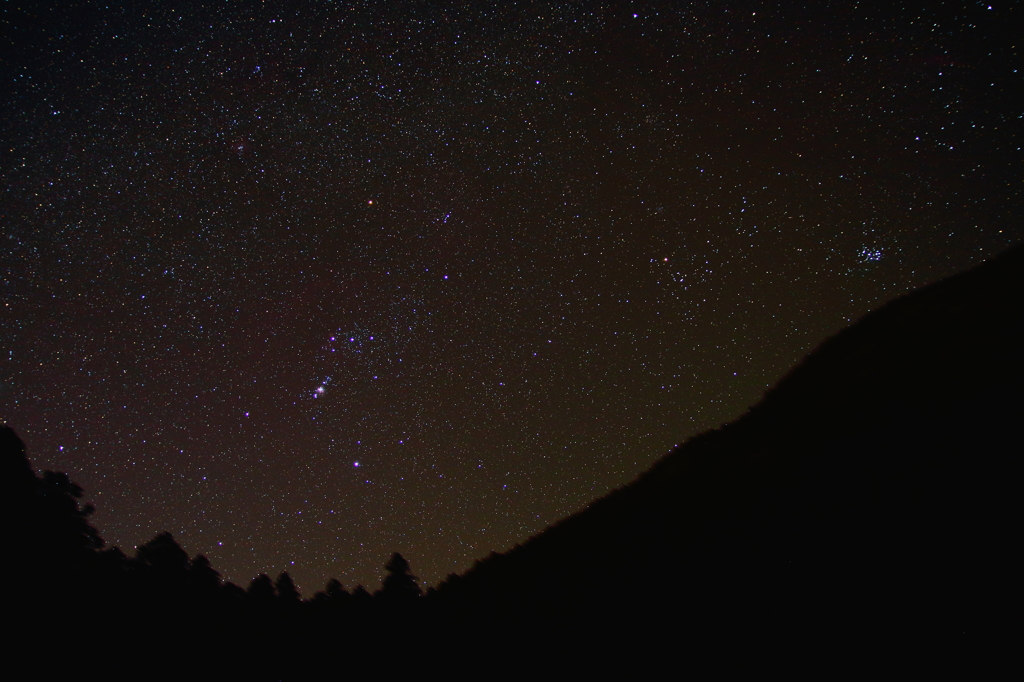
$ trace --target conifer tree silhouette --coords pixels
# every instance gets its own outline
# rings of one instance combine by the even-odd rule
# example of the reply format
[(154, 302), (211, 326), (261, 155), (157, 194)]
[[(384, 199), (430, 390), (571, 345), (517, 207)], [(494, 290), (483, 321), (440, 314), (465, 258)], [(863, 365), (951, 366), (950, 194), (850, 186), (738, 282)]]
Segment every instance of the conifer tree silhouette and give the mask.
[(298, 604), (301, 599), (300, 594), (294, 583), (289, 573), (286, 571), (279, 574), (275, 584), (276, 591), (279, 599), (282, 603), (289, 604)]
[(168, 577), (183, 578), (189, 568), (189, 556), (174, 539), (171, 533), (165, 531), (159, 534), (147, 543), (138, 547), (136, 551), (136, 561), (142, 565)]
[(346, 599), (350, 596), (340, 581), (335, 578), (331, 578), (326, 585), (325, 592), (330, 599), (336, 601), (342, 601)]
[(390, 600), (408, 600), (422, 596), (422, 591), (417, 581), (417, 577), (412, 575), (409, 563), (401, 554), (395, 552), (384, 567), (388, 573), (383, 582), (383, 588), (380, 594), (383, 598)]
[(313, 596), (313, 601), (320, 605), (334, 609), (339, 607), (348, 602), (351, 596), (345, 589), (341, 582), (335, 578), (331, 578), (328, 582), (324, 590), (319, 591)]
[(260, 574), (252, 580), (247, 592), (250, 601), (255, 604), (261, 606), (267, 606), (274, 602), (276, 595), (276, 591), (273, 582), (269, 576), (265, 574)]
[(195, 596), (203, 598), (209, 598), (216, 594), (221, 586), (221, 576), (212, 566), (208, 558), (203, 555), (198, 555), (190, 561), (188, 571), (188, 580), (190, 589)]

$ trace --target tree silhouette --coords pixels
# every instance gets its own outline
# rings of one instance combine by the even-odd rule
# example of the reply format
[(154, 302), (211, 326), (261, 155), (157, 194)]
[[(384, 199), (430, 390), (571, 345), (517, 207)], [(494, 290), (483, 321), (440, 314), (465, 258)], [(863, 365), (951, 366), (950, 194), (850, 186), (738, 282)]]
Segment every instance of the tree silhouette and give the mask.
[(83, 490), (62, 473), (46, 472), (40, 477), (34, 474), (26, 456), (25, 445), (11, 428), (0, 425), (0, 496), (4, 517), (9, 525), (7, 544), (19, 554), (16, 562), (6, 562), (4, 572), (13, 582), (24, 581), (28, 584), (25, 595), (50, 589), (62, 582), (65, 593), (71, 586), (70, 581), (79, 585), (88, 582), (87, 573), (93, 566), (97, 551), (104, 544), (97, 531), (86, 520), (93, 510), (91, 506), (79, 506)]
[(91, 506), (80, 507), (79, 500), (84, 492), (63, 473), (46, 471), (41, 478), (34, 474), (28, 461), (24, 444), (13, 430), (6, 426), (0, 426), (0, 493), (10, 518), (18, 523), (14, 533), (22, 540), (38, 546), (37, 549), (49, 554), (80, 557), (101, 548), (104, 544), (97, 532), (85, 519), (94, 512)]
[(298, 604), (300, 601), (300, 594), (288, 572), (284, 571), (279, 575), (275, 584), (277, 594), (282, 603), (289, 604)]
[(156, 572), (167, 576), (184, 577), (189, 568), (189, 556), (178, 544), (170, 533), (165, 531), (159, 534), (147, 543), (138, 547), (135, 558), (138, 563)]
[(372, 595), (360, 584), (354, 588), (351, 596), (353, 603), (362, 606), (364, 606), (372, 601)]
[(218, 592), (221, 586), (220, 574), (213, 568), (209, 560), (203, 555), (198, 555), (190, 561), (188, 572), (188, 580), (191, 591), (198, 597), (211, 597)]
[(335, 578), (331, 578), (328, 582), (324, 590), (316, 592), (312, 600), (323, 607), (337, 608), (346, 603), (352, 597), (344, 588), (341, 582)]
[(276, 591), (273, 582), (269, 576), (265, 574), (260, 574), (252, 580), (247, 591), (248, 596), (251, 602), (263, 606), (271, 604), (276, 596)]
[(336, 601), (342, 601), (350, 597), (349, 593), (344, 588), (341, 582), (335, 578), (331, 578), (326, 585), (325, 592), (330, 599)]
[(245, 589), (231, 582), (226, 582), (221, 589), (221, 597), (224, 603), (229, 605), (236, 606), (245, 603), (248, 595)]
[(409, 563), (401, 554), (395, 552), (384, 567), (388, 574), (383, 581), (383, 588), (379, 595), (388, 600), (399, 600), (403, 601), (417, 598), (422, 595), (422, 591), (417, 581), (417, 577), (412, 575)]

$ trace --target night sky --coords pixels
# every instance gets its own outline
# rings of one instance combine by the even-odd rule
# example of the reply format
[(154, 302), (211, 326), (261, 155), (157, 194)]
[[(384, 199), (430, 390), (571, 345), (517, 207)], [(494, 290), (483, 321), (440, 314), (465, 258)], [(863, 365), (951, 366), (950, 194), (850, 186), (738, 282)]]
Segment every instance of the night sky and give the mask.
[(127, 551), (168, 529), (191, 554), (205, 553), (226, 578), (245, 586), (256, 573), (289, 570), (307, 597), (331, 576), (376, 588), (387, 556), (400, 550), (427, 584), (523, 540), (642, 472), (677, 443), (738, 416), (816, 344), (886, 300), (979, 262), (1021, 240), (1022, 132), (1021, 9), (1008, 2), (783, 3), (111, 2), (13, 2), (0, 7), (0, 190), (0, 417), (26, 440), (34, 468), (68, 471), (98, 509), (93, 519), (106, 541)]

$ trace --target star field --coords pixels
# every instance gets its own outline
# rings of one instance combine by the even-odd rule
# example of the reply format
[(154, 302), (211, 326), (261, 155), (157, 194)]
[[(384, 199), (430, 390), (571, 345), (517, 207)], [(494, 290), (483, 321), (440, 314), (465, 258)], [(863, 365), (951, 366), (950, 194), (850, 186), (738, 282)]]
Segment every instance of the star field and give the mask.
[(520, 541), (636, 476), (680, 441), (736, 417), (818, 342), (888, 299), (984, 260), (1020, 240), (1022, 103), (1019, 9), (1011, 3), (497, 3), (14, 3), (3, 7), (0, 296), (0, 418), (22, 434), (36, 468), (68, 471), (98, 508), (94, 521), (108, 543), (129, 550), (165, 529), (239, 585), (261, 572), (290, 571), (307, 597), (330, 577), (375, 588), (389, 553), (400, 550), (427, 584)]

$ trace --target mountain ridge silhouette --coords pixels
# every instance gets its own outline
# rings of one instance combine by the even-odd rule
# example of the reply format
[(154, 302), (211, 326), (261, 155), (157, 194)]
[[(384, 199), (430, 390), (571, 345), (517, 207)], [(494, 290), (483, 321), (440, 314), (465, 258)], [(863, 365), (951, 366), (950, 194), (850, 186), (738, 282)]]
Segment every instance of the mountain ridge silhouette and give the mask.
[(495, 554), (441, 585), (438, 591), (477, 614), (509, 612), (513, 621), (621, 630), (621, 619), (659, 623), (681, 609), (696, 616), (693, 626), (731, 634), (769, 628), (795, 636), (820, 636), (819, 627), (845, 633), (870, 631), (882, 639), (914, 638), (925, 641), (993, 632), (1011, 615), (1006, 598), (1015, 563), (1008, 539), (1016, 536), (1019, 429), (1024, 371), (1024, 247), (1018, 246), (974, 268), (893, 300), (821, 344), (739, 419), (681, 444), (640, 477), (504, 554)]

